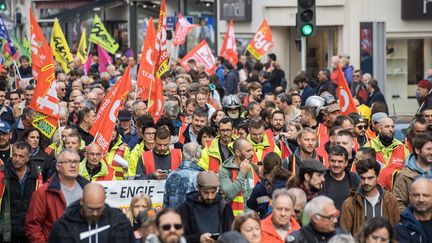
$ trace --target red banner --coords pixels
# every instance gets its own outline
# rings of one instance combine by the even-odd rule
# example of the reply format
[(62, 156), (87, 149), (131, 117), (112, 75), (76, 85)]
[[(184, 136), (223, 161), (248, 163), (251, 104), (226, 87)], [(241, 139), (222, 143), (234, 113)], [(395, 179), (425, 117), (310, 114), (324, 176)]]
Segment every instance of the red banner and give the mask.
[(130, 71), (130, 65), (129, 65), (120, 80), (119, 80), (112, 86), (102, 102), (100, 107), (96, 116), (96, 121), (91, 128), (89, 132), (91, 134), (95, 137), (95, 142), (100, 145), (104, 153), (108, 152), (109, 146), (116, 121), (122, 102), (126, 99), (127, 95), (130, 91), (132, 89), (132, 85)]
[(235, 38), (234, 33), (233, 21), (231, 20), (227, 31), (225, 37), (224, 41), (221, 48), (220, 55), (230, 62), (235, 67), (238, 61), (238, 55), (236, 49), (236, 42)]
[[(155, 64), (157, 60), (157, 52), (155, 47), (156, 35), (156, 31), (154, 27), (153, 19), (150, 17), (142, 51), (142, 57), (140, 61), (140, 65), (138, 73), (137, 82), (138, 87), (142, 88), (141, 97), (144, 100), (148, 100), (151, 93), (155, 93), (155, 84), (154, 86), (155, 78), (154, 74), (155, 72)], [(150, 88), (153, 90), (150, 92)]]
[(185, 43), (186, 37), (191, 30), (198, 25), (193, 24), (190, 24), (187, 20), (187, 19), (182, 17), (181, 13), (179, 13), (177, 22), (176, 27), (175, 34), (173, 42), (174, 45), (180, 45)]
[(168, 63), (167, 42), (166, 20), (166, 0), (162, 0), (160, 7), (160, 11), (159, 16), (157, 33), (156, 44), (156, 49), (158, 53), (158, 59), (156, 75), (159, 78), (165, 73), (168, 71)]
[(193, 49), (184, 57), (180, 63), (182, 67), (189, 71), (189, 66), (187, 65), (187, 61), (191, 59), (195, 60), (197, 64), (201, 63), (205, 65), (205, 70), (209, 75), (214, 73), (216, 69), (216, 62), (215, 58), (212, 53), (210, 48), (205, 40), (203, 40)]
[(336, 82), (337, 80), (337, 87), (336, 94), (338, 98), (340, 107), (340, 113), (344, 115), (347, 115), (352, 112), (357, 112), (357, 109), (350, 90), (345, 78), (345, 77), (340, 65), (338, 65)]
[(255, 59), (260, 60), (265, 54), (267, 52), (273, 47), (273, 42), (271, 30), (269, 26), (266, 21), (265, 19), (247, 47), (247, 50)]
[(51, 48), (48, 44), (35, 18), (31, 9), (30, 10), (30, 33), (33, 76), (37, 83), (33, 97), (29, 103), (29, 107), (52, 118), (59, 119), (59, 109), (58, 105), (59, 101), (55, 87), (56, 85), (53, 53)]

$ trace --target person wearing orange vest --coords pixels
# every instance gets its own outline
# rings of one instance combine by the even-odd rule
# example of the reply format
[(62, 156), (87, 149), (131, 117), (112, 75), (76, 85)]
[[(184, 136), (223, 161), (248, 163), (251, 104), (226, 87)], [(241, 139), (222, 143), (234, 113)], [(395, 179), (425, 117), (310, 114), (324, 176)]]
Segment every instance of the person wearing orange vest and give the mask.
[(329, 165), (328, 161), (329, 157), (328, 158), (328, 153), (330, 150), (330, 148), (336, 145), (336, 138), (339, 131), (340, 131), (344, 129), (340, 126), (333, 126), (330, 130), (329, 137), (329, 141), (328, 141), (322, 146), (318, 147), (315, 149), (317, 154), (318, 155), (323, 158), (323, 163), (327, 169)]
[(323, 163), (323, 158), (316, 153), (315, 149), (317, 138), (315, 130), (308, 128), (303, 128), (299, 133), (297, 140), (299, 144), (293, 155), (283, 160), (282, 165), (284, 168), (289, 170), (294, 175), (299, 175), (299, 167), (301, 167), (303, 160), (311, 158), (315, 159)]
[(354, 129), (353, 131), (355, 136), (355, 140), (358, 145), (358, 148), (356, 148), (356, 151), (370, 141), (370, 139), (367, 135), (366, 132), (368, 128), (367, 121), (366, 119), (363, 119), (361, 115), (353, 112), (349, 114), (354, 123)]
[(293, 213), (294, 211), (294, 203), (295, 199), (293, 195), (289, 193), (287, 189), (283, 188), (274, 191), (272, 197), (272, 213), (261, 221), (262, 237), (262, 242), (284, 243), (286, 238), (293, 232), (300, 229), (300, 225), (296, 220)]
[(407, 136), (404, 141), (405, 146), (406, 146), (411, 154), (413, 151), (412, 146), (412, 142), (415, 137), (421, 134), (426, 133), (428, 128), (428, 124), (426, 120), (422, 117), (418, 117), (413, 120), (409, 129), (409, 132)]
[(340, 109), (339, 104), (335, 103), (326, 106), (322, 109), (323, 113), (323, 122), (319, 124), (317, 128), (318, 140), (317, 147), (319, 147), (324, 146), (324, 145), (329, 139), (329, 133), (332, 126), (336, 119), (340, 114)]
[(253, 147), (254, 151), (254, 155), (251, 162), (255, 164), (263, 159), (265, 155), (270, 152), (274, 152), (280, 156), (281, 156), (281, 152), (279, 148), (275, 143), (273, 139), (269, 139), (265, 133), (263, 121), (259, 119), (252, 119), (249, 124), (249, 134), (247, 138), (251, 143)]
[(352, 168), (353, 162), (354, 164), (354, 159), (356, 155), (356, 151), (354, 149), (355, 145), (354, 140), (355, 142), (353, 133), (350, 130), (344, 129), (338, 132), (336, 136), (336, 140), (335, 141), (336, 145), (339, 145), (346, 149), (348, 153), (347, 168)]
[(205, 170), (209, 170), (218, 173), (220, 169), (220, 166), (222, 163), (233, 155), (232, 148), (228, 145), (236, 139), (236, 137), (234, 134), (234, 123), (231, 118), (225, 117), (219, 121), (218, 129), (219, 135), (214, 138), (210, 145), (205, 147), (202, 151), (200, 161), (199, 159), (198, 165)]
[(259, 182), (258, 169), (256, 165), (251, 162), (254, 152), (252, 144), (246, 139), (243, 138), (239, 138), (234, 141), (233, 146), (234, 156), (233, 156), (222, 164), (219, 176), (220, 182), (220, 188), (224, 196), (231, 204), (234, 216), (249, 210), (246, 205), (247, 200), (251, 194), (254, 187)]
[(130, 151), (126, 143), (123, 142), (121, 137), (119, 133), (114, 128), (109, 147), (109, 150), (104, 159), (108, 166), (114, 169), (114, 173), (117, 180), (122, 180), (128, 178), (128, 169), (130, 158)]
[(30, 154), (31, 148), (26, 142), (18, 142), (13, 145), (13, 151), (9, 160), (0, 171), (0, 216), (1, 220), (0, 227), (2, 229), (0, 232), (0, 242), (27, 242), (28, 240), (25, 234), (25, 215), (29, 207), (29, 203), (33, 193), (42, 182), (42, 178), (41, 174), (33, 163), (29, 163), (30, 159)]
[(201, 110), (201, 109), (197, 109), (193, 112), (192, 119), (192, 123), (187, 125), (186, 124), (181, 127), (179, 133), (179, 142), (183, 144), (189, 143), (190, 142), (194, 142), (198, 143), (197, 138), (198, 134), (202, 127), (206, 126), (208, 123), (208, 118), (207, 113)]
[(92, 143), (86, 147), (85, 158), (81, 162), (79, 168), (79, 174), (89, 181), (107, 181), (116, 180), (114, 172), (114, 169), (107, 165), (107, 164), (102, 158), (102, 152), (100, 147), (97, 143)]
[(262, 97), (262, 85), (258, 82), (252, 82), (247, 85), (248, 94), (245, 98), (244, 96), (243, 106), (246, 108), (248, 107), (249, 103), (249, 102), (253, 101), (260, 102)]
[(139, 159), (138, 164), (136, 170), (136, 175), (138, 178), (142, 178), (162, 180), (166, 179), (169, 173), (177, 169), (182, 161), (181, 150), (177, 149), (169, 149), (170, 139), (171, 134), (169, 130), (164, 127), (161, 127), (156, 130), (155, 139), (155, 148), (149, 151), (145, 151)]
[(398, 140), (394, 138), (394, 121), (390, 118), (382, 118), (378, 123), (377, 129), (379, 134), (376, 138), (371, 140), (371, 146), (376, 152), (376, 159), (381, 165), (381, 171), (378, 178), (378, 183), (383, 187), (390, 191), (392, 190), (394, 179), (398, 171), (399, 171), (404, 167), (406, 158), (409, 156), (409, 152), (405, 145)]

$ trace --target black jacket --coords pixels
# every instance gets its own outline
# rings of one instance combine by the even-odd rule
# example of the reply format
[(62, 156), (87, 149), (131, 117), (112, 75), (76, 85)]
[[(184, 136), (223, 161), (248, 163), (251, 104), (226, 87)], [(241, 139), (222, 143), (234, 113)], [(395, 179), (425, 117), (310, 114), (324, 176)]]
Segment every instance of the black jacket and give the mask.
[[(54, 224), (49, 236), (48, 242), (53, 243), (86, 242), (123, 243), (134, 242), (134, 235), (130, 223), (124, 214), (118, 209), (109, 207), (106, 203), (105, 206), (102, 217), (97, 225), (89, 225), (81, 213), (81, 208), (79, 200), (77, 200), (68, 207), (62, 217)], [(109, 225), (110, 227), (95, 234), (82, 240), (80, 240), (80, 234), (84, 232), (101, 228)]]
[[(5, 110), (1, 112), (0, 116), (0, 120), (8, 123), (10, 126), (14, 124), (15, 123), (15, 119), (13, 115), (13, 111), (12, 111), (11, 107), (7, 106), (3, 106)], [(0, 109), (4, 109), (2, 108), (0, 108)]]
[(43, 182), (45, 182), (48, 180), (49, 176), (50, 167), (52, 163), (53, 160), (52, 159), (44, 150), (40, 148), (38, 152), (33, 157), (32, 155), (30, 164), (31, 163), (35, 165), (37, 169), (39, 169), (42, 175)]
[[(215, 232), (207, 232), (210, 233), (221, 233), (226, 232), (231, 230), (231, 227), (234, 217), (231, 206), (229, 202), (222, 198), (221, 194), (217, 194), (215, 199), (212, 204), (207, 204), (199, 200), (199, 194), (197, 190), (188, 194), (185, 202), (179, 207), (179, 211), (181, 215), (183, 221), (184, 229), (184, 234), (186, 238), (188, 243), (200, 242), (200, 237), (201, 233), (198, 230), (198, 224), (209, 220), (213, 221), (218, 219), (211, 218), (210, 210), (218, 210), (219, 219), (219, 229)], [(208, 214), (204, 212), (209, 212)], [(200, 215), (197, 217), (195, 216)]]
[(327, 242), (334, 236), (340, 234), (344, 234), (344, 233), (340, 228), (336, 228), (335, 232), (329, 233), (323, 233), (319, 232), (313, 227), (311, 223), (307, 224), (309, 225), (304, 226), (297, 231), (288, 236), (285, 242), (300, 243), (323, 243)]

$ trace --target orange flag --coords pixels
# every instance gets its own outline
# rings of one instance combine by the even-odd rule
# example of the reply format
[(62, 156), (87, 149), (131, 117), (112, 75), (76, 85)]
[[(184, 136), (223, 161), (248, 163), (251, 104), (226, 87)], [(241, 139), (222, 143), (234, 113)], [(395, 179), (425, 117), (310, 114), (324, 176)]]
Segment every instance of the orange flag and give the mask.
[(151, 117), (153, 117), (155, 124), (158, 120), (163, 114), (164, 101), (162, 87), (162, 82), (158, 79), (157, 78), (153, 85), (155, 86), (155, 93), (152, 93), (150, 97), (149, 96), (148, 108), (148, 112)]
[(227, 31), (225, 37), (224, 41), (221, 48), (220, 55), (230, 62), (235, 67), (238, 61), (238, 55), (236, 49), (236, 42), (235, 38), (234, 33), (233, 21), (231, 20)]
[(336, 96), (338, 97), (340, 108), (341, 114), (346, 115), (352, 112), (357, 112), (357, 109), (350, 90), (348, 85), (344, 76), (344, 74), (340, 65), (338, 65), (336, 82), (337, 84)]
[(247, 51), (256, 59), (259, 61), (265, 54), (267, 52), (273, 47), (273, 42), (271, 30), (269, 26), (266, 21), (265, 19), (247, 47)]
[(96, 143), (100, 145), (104, 153), (108, 152), (111, 139), (114, 128), (121, 104), (125, 100), (127, 95), (130, 91), (132, 89), (132, 85), (130, 71), (130, 65), (129, 65), (120, 80), (119, 80), (112, 86), (102, 102), (96, 116), (96, 121), (89, 131), (89, 133), (93, 135)]
[(210, 48), (205, 40), (203, 40), (195, 47), (181, 60), (180, 64), (187, 72), (190, 69), (187, 63), (188, 60), (193, 59), (195, 60), (197, 64), (204, 64), (206, 73), (210, 75), (214, 73), (216, 69), (216, 60), (212, 53)]
[[(153, 19), (150, 17), (148, 24), (147, 32), (142, 50), (143, 55), (140, 61), (140, 65), (138, 73), (137, 82), (138, 87), (142, 87), (141, 98), (144, 100), (148, 100), (150, 95), (155, 92), (156, 85), (154, 84), (155, 80), (154, 74), (155, 72), (155, 64), (157, 60), (157, 52), (155, 47), (156, 35), (156, 31), (154, 26)], [(153, 90), (150, 93), (150, 88)]]
[(166, 0), (162, 0), (160, 7), (160, 11), (159, 16), (157, 33), (156, 44), (156, 49), (158, 53), (158, 58), (156, 76), (160, 79), (162, 75), (168, 71), (168, 63), (167, 42), (166, 20)]

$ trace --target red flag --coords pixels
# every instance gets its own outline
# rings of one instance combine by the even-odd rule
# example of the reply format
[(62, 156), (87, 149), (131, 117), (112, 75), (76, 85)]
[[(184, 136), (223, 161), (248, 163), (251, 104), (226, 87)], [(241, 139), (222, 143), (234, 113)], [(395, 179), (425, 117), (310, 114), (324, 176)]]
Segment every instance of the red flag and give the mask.
[(357, 112), (357, 109), (350, 90), (345, 78), (342, 70), (340, 65), (338, 65), (336, 82), (337, 83), (337, 87), (336, 94), (338, 98), (340, 107), (341, 114), (346, 115), (352, 112)]
[(113, 131), (116, 121), (121, 104), (126, 98), (127, 94), (129, 93), (132, 88), (132, 85), (130, 71), (130, 65), (129, 65), (120, 80), (117, 81), (111, 88), (103, 100), (96, 116), (96, 121), (89, 131), (95, 138), (95, 142), (101, 146), (103, 153), (108, 152), (111, 139)]
[(238, 55), (236, 49), (236, 42), (235, 38), (234, 33), (233, 21), (231, 20), (225, 36), (225, 38), (221, 48), (220, 55), (221, 56), (225, 58), (227, 60), (234, 66), (237, 64), (238, 60)]
[(33, 76), (37, 83), (33, 97), (29, 104), (29, 107), (52, 118), (59, 119), (59, 110), (58, 105), (59, 101), (55, 87), (56, 86), (53, 54), (51, 48), (48, 44), (35, 18), (31, 9), (30, 10), (30, 25), (31, 49)]
[(262, 56), (273, 47), (273, 42), (271, 30), (269, 26), (266, 21), (265, 19), (247, 47), (247, 50), (255, 59), (260, 60)]
[(205, 40), (203, 40), (184, 57), (180, 63), (182, 67), (189, 71), (189, 66), (187, 65), (187, 61), (191, 59), (195, 60), (197, 64), (201, 63), (205, 65), (205, 69), (208, 74), (212, 74), (215, 72), (216, 68), (216, 62), (215, 58), (212, 53), (210, 48)]
[(158, 53), (158, 59), (156, 75), (160, 79), (162, 75), (168, 71), (168, 63), (167, 42), (166, 20), (166, 0), (162, 0), (160, 7), (160, 11), (159, 16), (157, 34), (156, 45), (156, 49)]
[(178, 18), (178, 20), (176, 26), (175, 34), (173, 42), (174, 45), (180, 45), (185, 43), (186, 37), (191, 30), (198, 25), (194, 24), (190, 24), (187, 20), (187, 19), (182, 17), (181, 13), (179, 13)]
[(157, 77), (153, 85), (155, 86), (155, 93), (152, 93), (150, 97), (149, 98), (149, 104), (148, 112), (153, 118), (155, 123), (163, 113), (164, 102), (163, 95), (162, 87), (162, 83)]
[[(156, 31), (154, 27), (153, 18), (152, 20), (151, 16), (148, 22), (148, 27), (142, 50), (143, 55), (141, 59), (138, 73), (137, 82), (138, 87), (142, 88), (141, 97), (144, 100), (148, 100), (150, 95), (156, 92), (155, 77), (154, 75), (155, 71), (155, 64), (157, 60), (157, 52), (155, 47), (156, 35)], [(150, 88), (153, 90), (150, 92)]]

